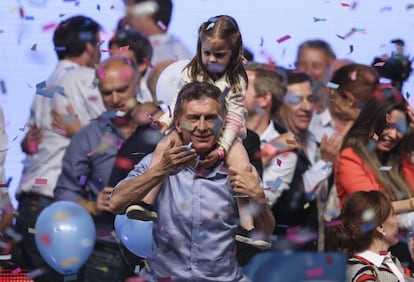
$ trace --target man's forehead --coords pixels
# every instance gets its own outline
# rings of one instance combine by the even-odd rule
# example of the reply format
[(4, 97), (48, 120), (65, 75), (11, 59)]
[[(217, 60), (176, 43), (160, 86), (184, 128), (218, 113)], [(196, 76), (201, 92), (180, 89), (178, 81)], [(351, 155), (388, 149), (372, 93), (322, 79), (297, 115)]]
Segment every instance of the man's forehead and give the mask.
[(291, 84), (290, 83), (287, 87), (288, 92), (298, 95), (303, 96), (308, 96), (312, 95), (312, 90), (310, 82), (306, 81), (304, 82), (297, 83)]

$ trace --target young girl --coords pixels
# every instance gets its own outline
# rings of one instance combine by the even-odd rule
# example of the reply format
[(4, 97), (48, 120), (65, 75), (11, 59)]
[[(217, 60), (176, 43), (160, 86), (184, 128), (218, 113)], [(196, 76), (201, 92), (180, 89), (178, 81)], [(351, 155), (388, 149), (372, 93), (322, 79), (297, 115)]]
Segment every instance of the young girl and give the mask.
[[(227, 112), (224, 129), (218, 141), (218, 147), (209, 154), (206, 158), (199, 161), (199, 168), (210, 168), (221, 159), (225, 159), (225, 165), (239, 168), (247, 171), (250, 162), (246, 151), (238, 137), (244, 138), (246, 133), (245, 122), (246, 110), (244, 106), (244, 100), (247, 82), (247, 76), (243, 66), (242, 57), (243, 48), (241, 35), (236, 21), (230, 16), (222, 15), (211, 18), (200, 26), (197, 47), (197, 54), (183, 71), (179, 85), (179, 89), (184, 85), (192, 81), (205, 81), (210, 82), (222, 90), (222, 98), (227, 107)], [(157, 216), (151, 205), (155, 200), (160, 187), (156, 187), (149, 192), (141, 203), (129, 206), (126, 211), (128, 217), (144, 220), (152, 220)], [(237, 197), (241, 224), (244, 229), (242, 233), (235, 236), (237, 240), (263, 247), (267, 247), (268, 243), (264, 241), (251, 239), (248, 231), (254, 231), (253, 216), (246, 211), (246, 204), (248, 200)], [(156, 148), (151, 164), (155, 163), (162, 158), (165, 147), (171, 140), (175, 140), (175, 145), (181, 145), (177, 131), (172, 131)], [(175, 99), (168, 112), (163, 115), (157, 123), (164, 131), (172, 125), (172, 115), (174, 111)], [(221, 128), (221, 124), (217, 124), (217, 128)], [(191, 131), (192, 127), (187, 129)]]

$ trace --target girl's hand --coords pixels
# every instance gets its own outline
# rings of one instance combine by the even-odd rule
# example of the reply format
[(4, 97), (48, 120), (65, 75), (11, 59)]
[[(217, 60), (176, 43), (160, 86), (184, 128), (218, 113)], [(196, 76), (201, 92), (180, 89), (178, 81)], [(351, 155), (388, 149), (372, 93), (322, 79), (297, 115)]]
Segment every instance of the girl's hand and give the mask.
[(210, 152), (204, 159), (199, 161), (199, 166), (203, 168), (210, 168), (214, 166), (220, 159), (220, 157), (218, 153), (214, 150)]

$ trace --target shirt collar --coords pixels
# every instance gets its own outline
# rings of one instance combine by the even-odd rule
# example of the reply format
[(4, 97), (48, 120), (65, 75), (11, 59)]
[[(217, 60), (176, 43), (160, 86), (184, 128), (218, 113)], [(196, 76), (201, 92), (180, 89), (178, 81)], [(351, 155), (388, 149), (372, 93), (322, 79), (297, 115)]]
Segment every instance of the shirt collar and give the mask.
[(378, 254), (374, 252), (368, 250), (355, 254), (373, 263), (375, 266), (380, 267), (384, 260), (387, 256), (391, 257), (391, 253), (389, 251), (387, 254), (383, 255)]
[(280, 135), (278, 131), (275, 128), (272, 120), (270, 120), (269, 123), (268, 127), (265, 130), (261, 135), (260, 138), (261, 142), (267, 142), (272, 141), (267, 139), (272, 139), (277, 137)]
[(332, 117), (330, 113), (328, 108), (325, 109), (325, 110), (318, 114), (317, 113), (313, 113), (315, 114), (319, 117), (321, 124), (321, 125), (325, 127), (331, 124), (332, 124)]

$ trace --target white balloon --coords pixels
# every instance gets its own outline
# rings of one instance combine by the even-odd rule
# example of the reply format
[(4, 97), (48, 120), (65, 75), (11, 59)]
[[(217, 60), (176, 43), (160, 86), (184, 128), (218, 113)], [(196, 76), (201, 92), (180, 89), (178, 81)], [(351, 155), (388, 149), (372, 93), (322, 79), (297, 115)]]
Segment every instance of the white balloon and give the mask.
[(190, 61), (191, 60), (186, 59), (180, 60), (173, 63), (164, 69), (164, 70), (161, 74), (158, 79), (156, 88), (157, 98), (158, 101), (166, 105), (171, 105), (178, 92), (178, 86), (183, 69), (187, 66)]

